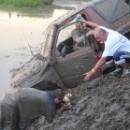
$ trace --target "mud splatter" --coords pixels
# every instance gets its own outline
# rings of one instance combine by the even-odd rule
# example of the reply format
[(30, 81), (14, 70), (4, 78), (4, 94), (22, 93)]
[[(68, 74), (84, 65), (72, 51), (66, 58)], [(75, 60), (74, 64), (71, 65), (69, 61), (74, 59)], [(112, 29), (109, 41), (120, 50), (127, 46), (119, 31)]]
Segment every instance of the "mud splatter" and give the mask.
[[(72, 89), (73, 97), (72, 103), (73, 105), (72, 109), (64, 112), (60, 115), (57, 110), (57, 113), (55, 118), (53, 121), (53, 123), (49, 124), (46, 122), (39, 125), (39, 129), (37, 126), (37, 130), (89, 130), (129, 130), (130, 128), (130, 77), (126, 77), (119, 79), (117, 79), (111, 76), (107, 76), (107, 77), (95, 79), (96, 80), (86, 84), (83, 84), (77, 87)], [(30, 130), (34, 130), (35, 128), (33, 124), (30, 129)], [(37, 123), (40, 123), (44, 120), (40, 119)], [(99, 80), (101, 82), (102, 80), (102, 84), (99, 84)], [(89, 89), (86, 87), (89, 86)]]

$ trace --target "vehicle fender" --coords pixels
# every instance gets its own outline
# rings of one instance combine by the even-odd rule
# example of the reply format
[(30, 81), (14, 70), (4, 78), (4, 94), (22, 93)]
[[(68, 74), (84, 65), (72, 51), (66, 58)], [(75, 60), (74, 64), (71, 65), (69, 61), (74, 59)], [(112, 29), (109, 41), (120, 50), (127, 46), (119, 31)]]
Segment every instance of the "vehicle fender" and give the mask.
[[(29, 62), (25, 65), (17, 70), (13, 75), (11, 81), (11, 87), (14, 88), (20, 87), (22, 88), (29, 87), (33, 87), (42, 82), (42, 83), (40, 86), (41, 88), (41, 85), (42, 85), (43, 90), (44, 88), (48, 87), (43, 85), (46, 85), (52, 83), (56, 84), (62, 88), (63, 87), (64, 87), (63, 83), (62, 82), (54, 68), (52, 64), (51, 66), (50, 64), (47, 60), (41, 61), (37, 60), (37, 61), (33, 59), (33, 60)], [(45, 81), (46, 83), (43, 82)]]

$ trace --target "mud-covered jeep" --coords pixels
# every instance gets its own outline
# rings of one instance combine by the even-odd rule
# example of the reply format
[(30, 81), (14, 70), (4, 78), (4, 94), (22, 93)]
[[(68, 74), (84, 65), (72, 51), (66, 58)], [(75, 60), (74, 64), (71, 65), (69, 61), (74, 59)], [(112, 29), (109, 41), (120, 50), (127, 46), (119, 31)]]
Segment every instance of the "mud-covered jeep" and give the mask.
[[(71, 88), (76, 86), (83, 81), (84, 73), (90, 70), (94, 66), (97, 61), (95, 58), (95, 54), (99, 54), (96, 52), (103, 50), (95, 40), (92, 36), (85, 39), (85, 44), (77, 49), (70, 52), (63, 56), (59, 54), (58, 47), (61, 43), (65, 43), (73, 45), (73, 40), (71, 35), (71, 31), (75, 29), (75, 24), (70, 24), (77, 15), (78, 14), (84, 15), (88, 21), (92, 21), (104, 26), (105, 26), (118, 31), (126, 36), (130, 39), (130, 24), (129, 9), (129, 5), (125, 1), (121, 0), (99, 0), (94, 2), (92, 1), (83, 6), (83, 5), (68, 13), (63, 16), (55, 21), (47, 28), (43, 38), (44, 42), (42, 49), (39, 55), (34, 57), (23, 66), (13, 73), (11, 85), (13, 87), (31, 87), (39, 89), (51, 89), (47, 87), (57, 88), (57, 85), (64, 88), (65, 87)], [(102, 71), (99, 71), (96, 76), (102, 75)], [(90, 30), (90, 28), (87, 29)]]

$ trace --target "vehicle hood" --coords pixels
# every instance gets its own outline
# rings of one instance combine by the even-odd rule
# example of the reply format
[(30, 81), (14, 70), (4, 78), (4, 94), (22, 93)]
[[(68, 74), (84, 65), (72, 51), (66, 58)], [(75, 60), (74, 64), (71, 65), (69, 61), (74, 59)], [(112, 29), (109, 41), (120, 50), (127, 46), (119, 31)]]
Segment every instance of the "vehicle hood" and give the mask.
[(36, 75), (40, 73), (43, 74), (44, 72), (44, 71), (48, 65), (48, 63), (49, 63), (47, 59), (41, 59), (33, 58), (21, 67), (15, 70), (14, 70), (11, 80), (11, 87), (12, 87), (14, 88), (19, 86), (24, 82), (31, 78), (31, 77)]

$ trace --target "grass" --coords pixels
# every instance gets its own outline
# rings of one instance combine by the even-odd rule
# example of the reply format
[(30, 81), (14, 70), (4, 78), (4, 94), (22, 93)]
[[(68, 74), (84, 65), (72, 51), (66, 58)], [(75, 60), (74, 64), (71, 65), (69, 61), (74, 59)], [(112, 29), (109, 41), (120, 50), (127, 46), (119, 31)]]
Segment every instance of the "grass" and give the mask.
[(10, 12), (15, 11), (17, 11), (23, 13), (25, 12), (29, 14), (34, 16), (35, 15), (37, 16), (38, 13), (41, 14), (41, 12), (45, 11), (48, 12), (52, 12), (54, 7), (50, 6), (52, 5), (45, 1), (51, 1), (49, 0), (0, 0), (0, 10), (5, 10)]
[(54, 9), (63, 9), (63, 8), (52, 5), (46, 2), (50, 1), (52, 0), (0, 0), (0, 10), (5, 11), (11, 12), (15, 11), (19, 12), (20, 15), (26, 15), (31, 17), (31, 16), (35, 17), (33, 16), (38, 17), (43, 17), (44, 12), (46, 12), (52, 14)]
[(0, 0), (0, 8), (7, 8), (22, 7), (44, 7), (46, 5), (46, 1), (44, 0)]

